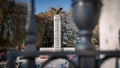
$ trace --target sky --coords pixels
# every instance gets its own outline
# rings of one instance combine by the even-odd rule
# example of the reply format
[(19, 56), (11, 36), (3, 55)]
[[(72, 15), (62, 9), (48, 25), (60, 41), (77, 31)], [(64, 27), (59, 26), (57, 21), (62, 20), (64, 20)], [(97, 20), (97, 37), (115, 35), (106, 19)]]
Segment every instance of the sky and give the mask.
[(58, 7), (62, 7), (64, 9), (62, 10), (68, 11), (71, 7), (71, 0), (35, 0), (35, 14), (39, 14), (40, 12), (44, 12), (48, 10), (49, 10), (50, 7), (54, 7), (54, 8)]

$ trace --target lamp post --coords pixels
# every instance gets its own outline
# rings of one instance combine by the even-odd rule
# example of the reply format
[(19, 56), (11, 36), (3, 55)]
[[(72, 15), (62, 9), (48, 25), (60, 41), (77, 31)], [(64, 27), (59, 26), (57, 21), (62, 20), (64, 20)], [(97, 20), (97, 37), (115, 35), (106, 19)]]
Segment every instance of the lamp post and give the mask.
[[(96, 54), (94, 54), (95, 50), (94, 46), (91, 42), (91, 38), (92, 32), (91, 32), (95, 26), (98, 22), (99, 14), (100, 14), (101, 4), (101, 0), (71, 0), (73, 1), (72, 6), (73, 10), (73, 14), (74, 20), (79, 30), (80, 41), (79, 42), (75, 47), (75, 49), (77, 52), (82, 51), (93, 52), (94, 55)], [(93, 56), (91, 57), (79, 57), (80, 60), (79, 61), (80, 68), (95, 68), (95, 56)]]

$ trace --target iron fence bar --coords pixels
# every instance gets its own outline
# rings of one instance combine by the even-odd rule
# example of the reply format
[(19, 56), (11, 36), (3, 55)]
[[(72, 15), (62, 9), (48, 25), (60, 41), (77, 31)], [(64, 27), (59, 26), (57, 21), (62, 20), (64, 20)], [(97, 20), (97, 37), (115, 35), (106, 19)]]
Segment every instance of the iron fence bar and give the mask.
[(35, 68), (35, 61), (34, 60), (36, 56), (35, 53), (37, 50), (35, 46), (36, 36), (36, 25), (35, 21), (34, 8), (34, 0), (30, 0), (30, 1), (27, 8), (28, 8), (27, 12), (28, 10), (27, 14), (28, 12), (27, 17), (26, 30), (27, 35), (26, 38), (26, 44), (27, 46), (25, 50), (26, 54), (24, 54), (24, 58), (25, 56), (28, 61), (28, 68)]
[(49, 59), (42, 64), (41, 68), (45, 68), (45, 67), (48, 63), (52, 61), (60, 58), (63, 59), (67, 60), (70, 64), (73, 64), (71, 65), (75, 68), (79, 68), (78, 65), (76, 65), (73, 61), (69, 60), (66, 56), (51, 56), (53, 57), (49, 57), (51, 58)]
[[(117, 58), (120, 58), (120, 51), (100, 51), (96, 52), (96, 55), (100, 55), (98, 56), (103, 55), (104, 55), (104, 57), (99, 59), (99, 61), (97, 65), (97, 68), (100, 68), (100, 64), (101, 66), (106, 60), (114, 57), (115, 58), (116, 58), (116, 62), (118, 62), (117, 60), (119, 60)], [(117, 66), (115, 67), (118, 67), (117, 63), (116, 64)]]
[[(42, 55), (47, 55), (51, 56), (52, 59), (53, 57), (53, 59), (48, 60), (50, 59), (47, 60), (51, 61), (55, 59), (54, 58), (63, 58), (65, 57), (65, 59), (67, 55), (71, 55), (71, 54), (75, 55), (80, 56), (80, 60), (82, 57), (93, 57), (95, 52), (96, 57), (98, 55), (102, 55), (100, 54), (105, 55), (105, 57), (101, 59), (100, 60), (98, 64), (95, 64), (98, 66), (95, 68), (99, 68), (102, 63), (106, 60), (112, 57), (119, 57), (120, 59), (120, 51), (100, 51), (94, 52), (90, 51), (92, 52), (84, 51), (77, 52), (73, 51), (69, 51), (67, 52), (36, 52), (35, 56), (36, 54), (37, 56)], [(26, 54), (27, 52), (13, 51), (12, 50), (8, 59), (11, 59), (8, 61), (8, 65), (10, 62), (9, 68), (15, 68), (14, 65), (15, 67), (15, 62), (16, 58), (14, 57), (22, 55), (21, 56), (27, 55)], [(47, 64), (45, 61), (44, 65)], [(27, 58), (29, 57), (24, 57)], [(33, 58), (28, 58), (31, 59)]]
[(115, 68), (119, 68), (119, 64), (118, 57), (116, 57), (115, 60)]
[[(95, 68), (100, 68), (100, 65), (105, 61), (110, 58), (115, 57), (119, 57), (120, 59), (120, 51), (101, 51), (95, 52), (95, 55), (92, 53), (94, 52), (85, 52), (87, 51), (83, 52), (85, 51), (82, 51), (78, 52), (40, 52), (40, 55), (47, 55), (51, 56), (49, 60), (48, 58), (48, 61), (45, 62), (42, 67), (43, 67), (49, 63), (51, 61), (57, 58), (68, 58), (65, 56), (69, 55), (74, 54), (72, 55), (76, 55), (81, 58), (79, 60), (84, 57), (89, 57), (90, 58), (91, 56), (91, 59), (94, 55), (95, 57), (98, 55), (102, 55), (100, 54), (104, 55), (102, 54), (107, 55), (105, 57), (101, 59), (99, 57), (99, 60), (96, 64), (95, 62), (95, 66), (94, 64)], [(74, 65), (73, 61), (72, 64), (73, 64), (75, 68), (77, 67), (80, 68), (80, 66)], [(90, 65), (88, 64), (87, 64), (88, 66)], [(84, 67), (83, 66), (83, 68), (84, 68)]]
[(36, 35), (36, 25), (35, 21), (34, 8), (34, 0), (30, 0), (30, 1), (27, 6), (27, 17), (26, 30), (27, 36), (26, 37), (26, 41), (25, 42), (27, 46), (24, 51), (25, 52), (20, 52), (13, 50), (14, 51), (9, 50), (8, 53), (8, 60), (9, 58), (8, 63), (8, 67), (11, 68), (15, 68), (15, 61), (18, 56), (22, 56), (26, 58), (28, 61), (28, 67), (31, 68), (35, 68), (35, 64), (34, 59), (36, 56), (36, 49), (35, 45)]
[(82, 51), (78, 52), (72, 51), (58, 52), (48, 52), (44, 51), (46, 52), (39, 52), (39, 55), (49, 55), (60, 56), (64, 55), (62, 56), (67, 55), (78, 55), (84, 57), (91, 57), (96, 53), (92, 51)]
[(96, 53), (98, 54), (102, 54), (109, 57), (109, 56), (114, 57), (115, 56), (116, 57), (120, 57), (120, 51), (100, 51)]
[(16, 54), (14, 52), (9, 50), (7, 57), (8, 57), (8, 61), (7, 62), (8, 68), (15, 68), (15, 62), (16, 58), (14, 54)]
[[(80, 40), (76, 46), (75, 45), (75, 50), (79, 52), (82, 50), (89, 51), (91, 51), (95, 52), (94, 44), (93, 45), (91, 41), (92, 31), (93, 29), (98, 22), (99, 17), (101, 8), (101, 0), (72, 0), (73, 15), (74, 21), (76, 24), (79, 30), (79, 34)], [(79, 67), (82, 68), (95, 68), (95, 53), (94, 53), (93, 57), (81, 57), (79, 54), (79, 60), (78, 64), (79, 62)]]

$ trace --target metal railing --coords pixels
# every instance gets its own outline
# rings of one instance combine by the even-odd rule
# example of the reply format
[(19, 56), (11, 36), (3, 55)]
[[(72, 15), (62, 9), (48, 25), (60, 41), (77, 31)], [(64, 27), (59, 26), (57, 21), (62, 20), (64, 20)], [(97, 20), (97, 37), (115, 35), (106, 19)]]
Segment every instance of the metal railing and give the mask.
[(6, 64), (0, 64), (0, 68), (6, 68), (7, 67)]
[[(40, 68), (45, 68), (46, 64), (47, 64), (51, 61), (60, 58), (62, 58), (66, 60), (75, 68), (99, 68), (102, 63), (104, 63), (104, 61), (112, 57), (120, 57), (120, 51), (95, 51), (95, 47), (94, 46), (91, 42), (90, 40), (92, 35), (91, 32), (94, 27), (97, 23), (99, 18), (100, 12), (102, 5), (101, 0), (72, 0), (73, 15), (75, 23), (76, 23), (80, 31), (79, 34), (80, 38), (81, 38), (79, 43), (75, 46), (75, 51), (67, 51), (55, 52), (37, 51), (36, 47), (35, 46), (36, 32), (36, 28), (34, 12), (34, 0), (31, 0), (31, 1), (28, 6), (27, 23), (26, 30), (27, 34), (26, 39), (26, 44), (27, 46), (24, 51), (10, 50), (8, 52), (8, 68), (15, 68), (15, 63), (16, 59), (18, 56), (22, 56), (26, 59), (28, 60), (28, 68), (36, 68), (35, 65), (35, 61), (34, 61), (37, 56), (42, 55), (48, 55), (51, 57), (46, 61), (44, 62)], [(70, 54), (75, 55), (78, 57), (78, 65), (77, 65), (72, 61), (68, 59), (67, 55), (72, 55)], [(96, 56), (101, 55), (101, 54), (106, 56), (105, 57), (101, 59), (100, 58), (98, 62), (96, 62)]]

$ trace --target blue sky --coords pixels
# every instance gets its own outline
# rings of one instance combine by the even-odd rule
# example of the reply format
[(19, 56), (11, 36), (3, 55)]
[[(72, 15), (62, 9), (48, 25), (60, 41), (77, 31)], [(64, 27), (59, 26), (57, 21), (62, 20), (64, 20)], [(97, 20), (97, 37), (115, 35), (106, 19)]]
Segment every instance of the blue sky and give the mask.
[(68, 11), (71, 7), (71, 0), (35, 0), (35, 13), (38, 14), (38, 13), (47, 11), (50, 7), (62, 7), (64, 9), (62, 10)]

